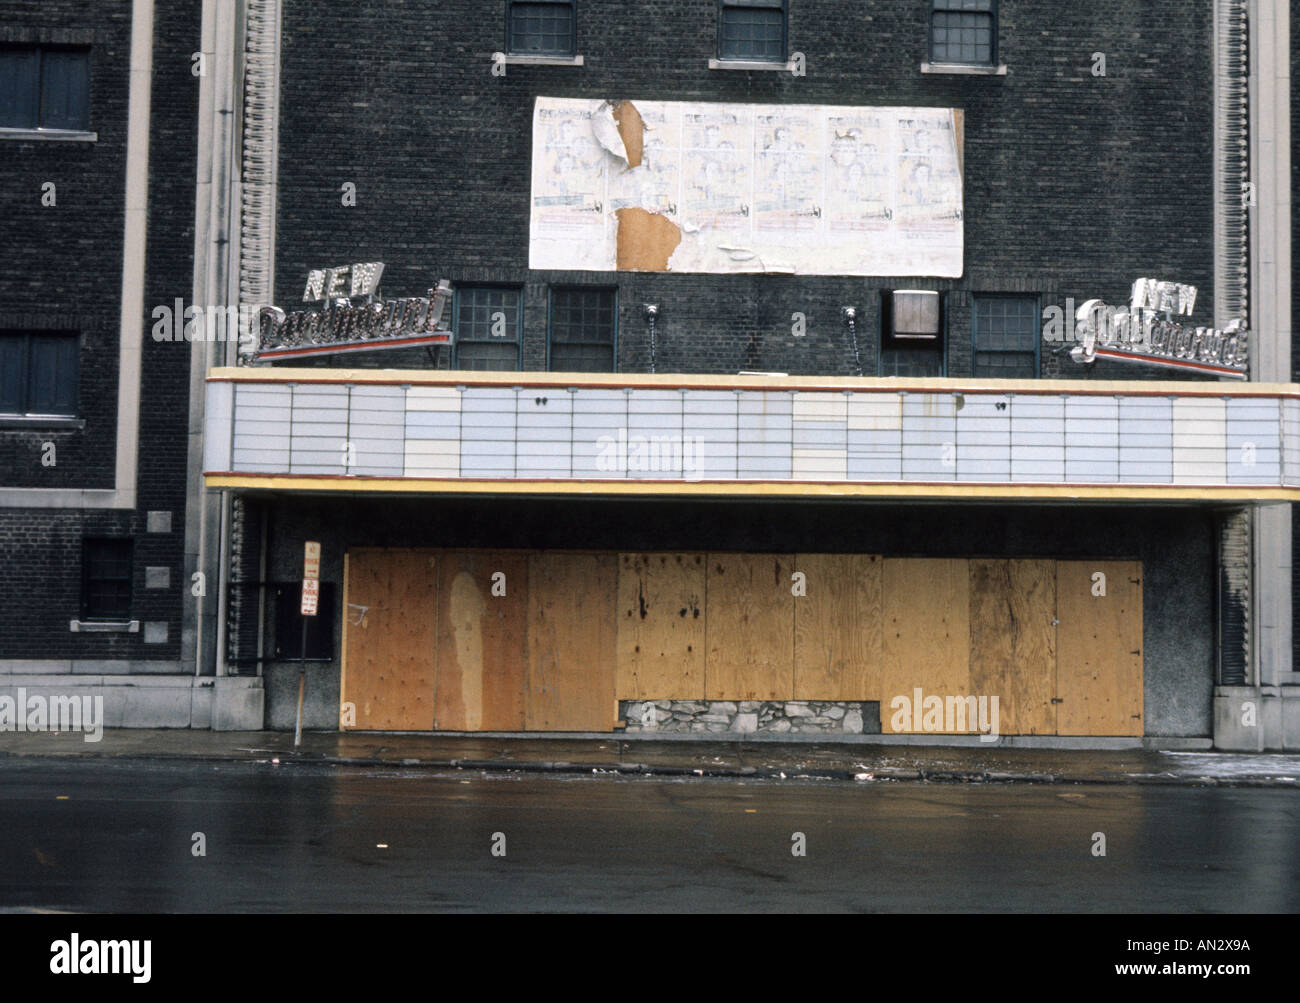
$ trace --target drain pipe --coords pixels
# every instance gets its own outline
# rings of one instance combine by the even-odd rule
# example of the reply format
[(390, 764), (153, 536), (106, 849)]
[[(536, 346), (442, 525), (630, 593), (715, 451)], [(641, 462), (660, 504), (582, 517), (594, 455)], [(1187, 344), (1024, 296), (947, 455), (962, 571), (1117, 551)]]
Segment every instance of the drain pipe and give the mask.
[(850, 341), (855, 361), (856, 376), (863, 377), (863, 372), (860, 357), (858, 342), (856, 334), (856, 322), (857, 312), (855, 307), (848, 306), (842, 308), (842, 314), (847, 324), (850, 337)]

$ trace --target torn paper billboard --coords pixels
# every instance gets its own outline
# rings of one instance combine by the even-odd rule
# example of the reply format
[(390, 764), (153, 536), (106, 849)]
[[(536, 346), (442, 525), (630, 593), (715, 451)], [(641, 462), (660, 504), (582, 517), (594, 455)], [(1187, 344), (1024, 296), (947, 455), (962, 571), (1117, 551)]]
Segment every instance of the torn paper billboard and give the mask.
[(950, 109), (607, 101), (539, 97), (534, 117), (530, 265), (533, 269), (718, 273), (779, 272), (817, 275), (959, 277), (963, 270), (963, 192), (960, 153), (960, 114)]

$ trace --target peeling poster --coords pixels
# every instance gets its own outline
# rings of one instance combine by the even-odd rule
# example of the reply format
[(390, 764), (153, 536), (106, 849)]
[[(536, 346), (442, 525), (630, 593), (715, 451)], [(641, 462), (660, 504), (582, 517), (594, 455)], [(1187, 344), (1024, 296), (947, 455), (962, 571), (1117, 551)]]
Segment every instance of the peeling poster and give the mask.
[(534, 112), (530, 262), (533, 269), (717, 273), (768, 272), (823, 275), (959, 277), (963, 272), (964, 212), (958, 114), (951, 109), (610, 101), (539, 97)]

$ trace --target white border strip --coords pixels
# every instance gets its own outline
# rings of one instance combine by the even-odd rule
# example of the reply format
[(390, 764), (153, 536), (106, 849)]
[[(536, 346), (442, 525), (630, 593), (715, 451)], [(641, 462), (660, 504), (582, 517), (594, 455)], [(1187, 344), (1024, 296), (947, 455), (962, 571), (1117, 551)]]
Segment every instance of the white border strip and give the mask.
[(154, 0), (133, 0), (129, 84), (123, 266), (121, 294), (115, 489), (80, 489), (0, 488), (0, 508), (101, 509), (135, 509), (137, 504), (137, 469), (145, 299), (154, 18)]

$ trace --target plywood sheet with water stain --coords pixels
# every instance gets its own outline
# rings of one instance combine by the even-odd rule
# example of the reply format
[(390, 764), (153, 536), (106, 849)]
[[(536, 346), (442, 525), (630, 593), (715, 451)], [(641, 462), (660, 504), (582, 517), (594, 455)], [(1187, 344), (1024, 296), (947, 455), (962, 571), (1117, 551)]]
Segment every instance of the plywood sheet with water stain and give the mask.
[(619, 556), (619, 592), (617, 612), (617, 672), (616, 693), (618, 700), (676, 699), (705, 699), (705, 642), (706, 555), (697, 553), (626, 553)]
[(434, 728), (441, 731), (519, 731), (524, 729), (524, 690), (528, 661), (527, 631), (528, 603), (528, 555), (520, 552), (451, 552), (440, 555), (438, 586), (438, 633)]
[(708, 556), (706, 619), (706, 698), (710, 700), (794, 700), (794, 598), (791, 591), (793, 566), (792, 555), (712, 554)]
[(437, 555), (428, 551), (394, 550), (355, 550), (349, 552), (345, 607), (348, 618), (340, 701), (356, 705), (355, 730), (428, 731), (433, 729), (436, 624)]
[(970, 694), (998, 699), (998, 729), (1002, 734), (1047, 735), (1056, 733), (1056, 706), (1054, 702), (1056, 679), (1056, 562), (1051, 560), (971, 560), (970, 565)]

